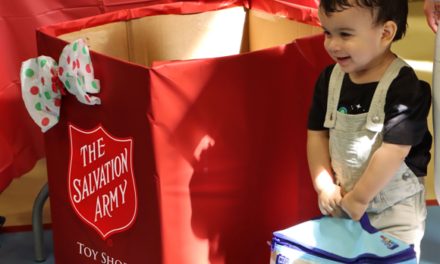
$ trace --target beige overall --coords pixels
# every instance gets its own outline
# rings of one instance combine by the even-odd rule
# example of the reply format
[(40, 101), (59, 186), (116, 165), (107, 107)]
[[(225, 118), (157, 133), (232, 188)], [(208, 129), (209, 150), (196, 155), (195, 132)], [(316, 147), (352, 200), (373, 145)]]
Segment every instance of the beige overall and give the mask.
[[(348, 192), (352, 190), (365, 171), (375, 151), (382, 145), (383, 133), (383, 124), (385, 117), (384, 109), (387, 91), (391, 83), (397, 76), (401, 68), (408, 65), (400, 58), (396, 58), (389, 67), (380, 81), (373, 97), (368, 113), (353, 115), (344, 114), (337, 111), (341, 88), (344, 77), (344, 73), (337, 63), (332, 73), (329, 86), (328, 104), (324, 126), (329, 128), (330, 136), (329, 150), (336, 183)], [(420, 242), (424, 232), (424, 223), (426, 216), (424, 177), (418, 178), (403, 161), (398, 170), (390, 181), (373, 199), (370, 203), (367, 210), (371, 223), (374, 227), (387, 234), (410, 244), (414, 244), (417, 254), (419, 254)]]

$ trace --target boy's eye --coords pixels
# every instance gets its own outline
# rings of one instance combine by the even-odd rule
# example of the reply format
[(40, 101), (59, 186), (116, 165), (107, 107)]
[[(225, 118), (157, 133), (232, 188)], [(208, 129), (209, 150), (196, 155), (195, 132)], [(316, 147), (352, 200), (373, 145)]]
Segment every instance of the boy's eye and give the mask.
[(351, 34), (343, 32), (341, 34), (342, 37), (346, 37), (351, 36)]
[(328, 36), (330, 35), (330, 32), (328, 31), (324, 31), (324, 34)]

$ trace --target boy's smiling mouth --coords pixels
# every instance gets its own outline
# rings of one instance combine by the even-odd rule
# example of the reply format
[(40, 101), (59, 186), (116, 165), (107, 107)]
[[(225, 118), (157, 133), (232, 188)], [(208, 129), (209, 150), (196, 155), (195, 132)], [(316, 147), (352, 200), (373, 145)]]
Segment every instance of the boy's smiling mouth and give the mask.
[(336, 57), (337, 64), (338, 62), (339, 64), (347, 62), (350, 58), (350, 56), (345, 56), (347, 57)]

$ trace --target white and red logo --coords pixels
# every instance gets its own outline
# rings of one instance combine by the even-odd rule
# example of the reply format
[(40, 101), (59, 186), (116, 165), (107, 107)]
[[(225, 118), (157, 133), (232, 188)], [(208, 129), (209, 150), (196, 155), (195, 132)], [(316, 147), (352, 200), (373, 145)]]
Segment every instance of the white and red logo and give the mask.
[(104, 240), (112, 234), (124, 231), (131, 227), (136, 218), (138, 205), (135, 179), (132, 166), (133, 138), (117, 138), (109, 134), (101, 125), (91, 130), (82, 130), (69, 123), (70, 147), (70, 157), (68, 185), (69, 195), (72, 206), (79, 217), (98, 232)]

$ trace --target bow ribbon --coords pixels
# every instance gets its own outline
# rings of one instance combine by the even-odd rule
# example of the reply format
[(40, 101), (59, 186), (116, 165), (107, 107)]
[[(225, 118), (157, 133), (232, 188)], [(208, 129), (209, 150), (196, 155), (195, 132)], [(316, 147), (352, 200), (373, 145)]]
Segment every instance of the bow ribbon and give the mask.
[(99, 97), (89, 96), (88, 93), (92, 94), (99, 93), (100, 89), (100, 85), (99, 80), (94, 79), (94, 73), (89, 50), (84, 40), (80, 39), (67, 45), (63, 50), (59, 59), (59, 67), (55, 60), (46, 56), (41, 56), (37, 58), (28, 60), (22, 63), (21, 72), (22, 96), (28, 111), (33, 119), (41, 128), (44, 133), (58, 122), (61, 103), (61, 96), (67, 94), (66, 90), (75, 96), (82, 103), (89, 105), (101, 104)]
[(51, 79), (52, 83), (52, 91), (55, 92), (58, 90), (60, 90), (61, 95), (66, 95), (66, 90), (64, 89), (64, 85), (58, 76), (58, 72), (56, 71), (52, 77)]

